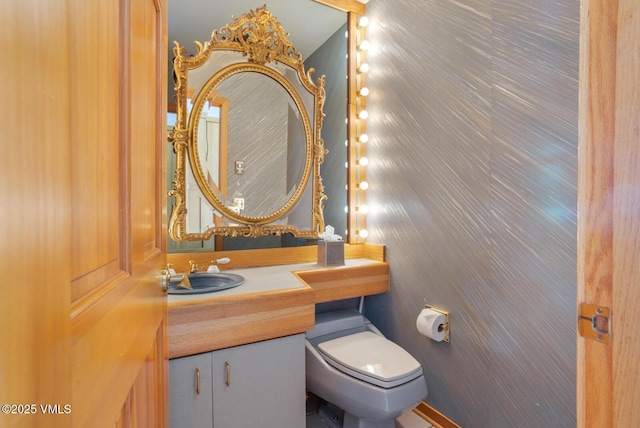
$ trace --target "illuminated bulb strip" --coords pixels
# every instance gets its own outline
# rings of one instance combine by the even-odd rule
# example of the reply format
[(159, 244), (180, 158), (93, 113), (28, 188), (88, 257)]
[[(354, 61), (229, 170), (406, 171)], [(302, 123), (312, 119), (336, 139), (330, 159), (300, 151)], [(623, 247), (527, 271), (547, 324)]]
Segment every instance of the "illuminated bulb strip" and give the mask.
[[(366, 132), (366, 121), (369, 117), (366, 107), (366, 98), (370, 93), (369, 89), (365, 86), (365, 73), (369, 72), (370, 66), (366, 63), (365, 52), (371, 48), (370, 42), (366, 39), (365, 28), (369, 23), (369, 19), (365, 16), (361, 16), (358, 22), (358, 32), (356, 36), (359, 41), (357, 48), (359, 52), (359, 64), (357, 68), (358, 75), (356, 76), (357, 94), (360, 97), (359, 102), (360, 109), (356, 116), (359, 120), (357, 126), (357, 131), (359, 135), (356, 140), (363, 144), (368, 142), (369, 138)], [(369, 208), (365, 203), (365, 192), (369, 186), (367, 181), (364, 181), (365, 175), (365, 168), (369, 162), (365, 152), (364, 146), (360, 146), (356, 151), (356, 156), (355, 165), (359, 167), (359, 172), (355, 179), (357, 188), (362, 191), (357, 196), (354, 206), (351, 207), (357, 214), (355, 226), (355, 237), (359, 240), (363, 240), (367, 238), (368, 234), (365, 223), (365, 215), (369, 212)], [(349, 207), (345, 207), (345, 212), (351, 213)]]

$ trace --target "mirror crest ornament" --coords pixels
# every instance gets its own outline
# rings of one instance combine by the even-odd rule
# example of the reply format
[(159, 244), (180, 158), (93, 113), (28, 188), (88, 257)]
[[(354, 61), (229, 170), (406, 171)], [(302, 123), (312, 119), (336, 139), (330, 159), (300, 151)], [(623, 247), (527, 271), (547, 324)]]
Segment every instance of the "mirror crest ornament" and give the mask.
[[(175, 198), (175, 204), (169, 220), (169, 234), (174, 241), (193, 241), (206, 240), (215, 235), (253, 237), (290, 233), (295, 237), (315, 238), (324, 230), (323, 205), (326, 198), (320, 174), (320, 167), (327, 152), (321, 134), (325, 95), (324, 76), (317, 79), (317, 84), (312, 81), (313, 68), (305, 72), (302, 56), (288, 39), (281, 25), (267, 9), (265, 5), (239, 17), (225, 27), (213, 31), (210, 40), (204, 44), (196, 41), (197, 53), (189, 57), (185, 48), (174, 42), (174, 74), (177, 103), (177, 118), (174, 128), (169, 137), (176, 155), (176, 172), (172, 190), (168, 193)], [(295, 105), (303, 127), (306, 147), (304, 165), (300, 181), (286, 202), (270, 212), (254, 216), (244, 215), (226, 204), (218, 197), (219, 189), (212, 189), (202, 169), (198, 156), (198, 118), (204, 105), (218, 86), (228, 78), (243, 73), (254, 73), (274, 80), (284, 89)], [(212, 206), (217, 219), (215, 225), (197, 233), (187, 232), (187, 160), (203, 196)], [(215, 69), (200, 90), (196, 91), (191, 112), (188, 107), (188, 81), (189, 71), (195, 71), (207, 64), (213, 54), (220, 52), (240, 53), (236, 62), (222, 61), (222, 66)], [(285, 216), (292, 210), (308, 187), (311, 192), (311, 227), (306, 229), (290, 224), (280, 224)], [(287, 78), (294, 73), (297, 81)], [(278, 70), (291, 68), (293, 73)], [(313, 100), (305, 105), (303, 98)], [(301, 91), (309, 93), (299, 94), (297, 88)]]

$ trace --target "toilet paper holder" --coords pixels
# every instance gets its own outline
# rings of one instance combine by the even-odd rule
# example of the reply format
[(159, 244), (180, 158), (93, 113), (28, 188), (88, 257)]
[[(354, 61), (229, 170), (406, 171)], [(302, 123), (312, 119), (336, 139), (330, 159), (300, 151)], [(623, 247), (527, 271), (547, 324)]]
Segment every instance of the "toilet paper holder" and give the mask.
[(438, 312), (444, 315), (446, 320), (445, 324), (441, 324), (439, 327), (439, 332), (442, 328), (445, 332), (445, 337), (443, 340), (443, 342), (449, 343), (450, 329), (450, 312), (445, 310), (440, 309), (432, 306), (428, 304), (425, 304), (425, 308)]

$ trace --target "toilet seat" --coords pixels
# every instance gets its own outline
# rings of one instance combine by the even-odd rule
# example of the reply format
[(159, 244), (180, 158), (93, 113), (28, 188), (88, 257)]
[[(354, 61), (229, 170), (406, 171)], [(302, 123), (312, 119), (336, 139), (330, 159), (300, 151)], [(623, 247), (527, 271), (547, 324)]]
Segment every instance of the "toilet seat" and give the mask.
[(317, 348), (328, 363), (337, 369), (356, 378), (383, 388), (391, 388), (405, 383), (421, 375), (422, 371), (421, 365), (407, 352), (401, 347), (381, 336), (369, 331), (365, 331), (318, 343)]

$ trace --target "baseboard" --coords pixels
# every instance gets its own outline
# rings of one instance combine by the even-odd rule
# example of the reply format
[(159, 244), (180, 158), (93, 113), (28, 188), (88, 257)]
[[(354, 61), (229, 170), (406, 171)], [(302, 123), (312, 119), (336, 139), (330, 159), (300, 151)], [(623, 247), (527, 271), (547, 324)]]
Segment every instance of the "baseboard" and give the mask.
[(447, 417), (426, 403), (422, 402), (412, 411), (433, 425), (438, 428), (463, 428), (457, 424)]

